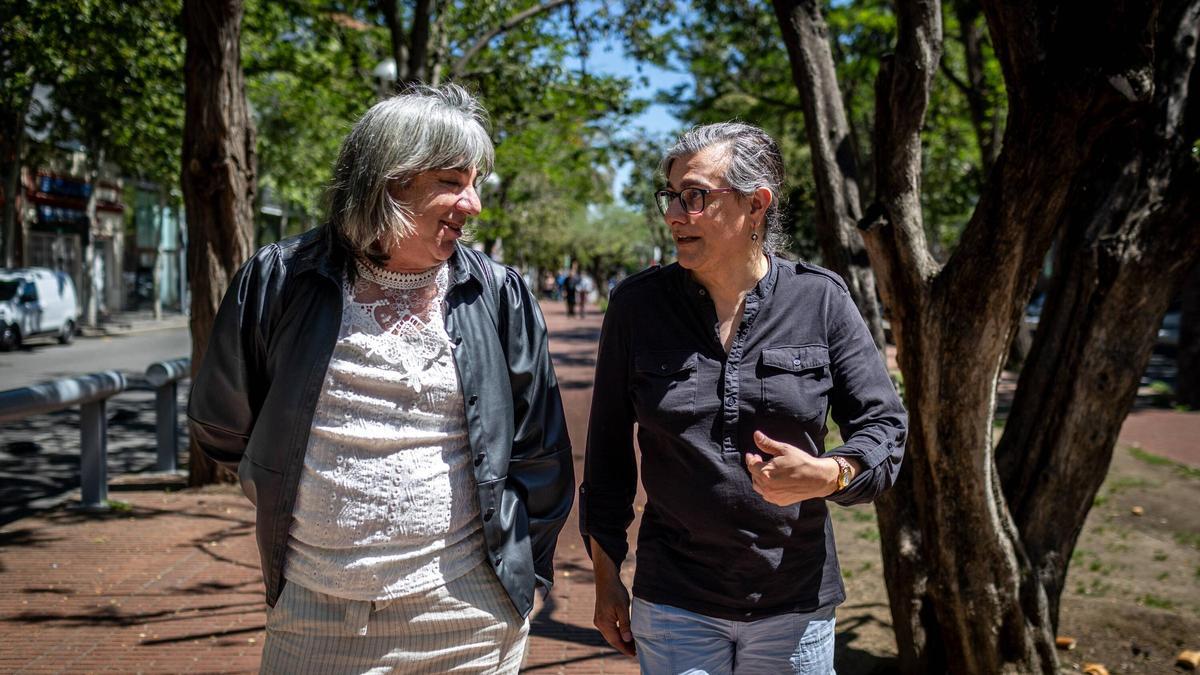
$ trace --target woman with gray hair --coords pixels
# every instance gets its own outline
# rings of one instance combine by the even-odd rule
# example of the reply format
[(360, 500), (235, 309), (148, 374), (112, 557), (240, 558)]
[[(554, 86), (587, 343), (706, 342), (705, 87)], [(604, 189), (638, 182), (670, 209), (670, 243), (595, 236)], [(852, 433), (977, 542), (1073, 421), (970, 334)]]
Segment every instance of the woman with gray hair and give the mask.
[[(756, 126), (732, 122), (696, 127), (683, 135), (660, 164), (668, 186), (654, 195), (677, 247), (678, 263), (629, 276), (611, 295), (600, 341), (580, 503), (580, 527), (595, 570), (595, 623), (612, 647), (638, 658), (644, 673), (833, 673), (834, 609), (845, 598), (826, 501), (847, 505), (869, 502), (894, 482), (902, 459), (907, 420), (880, 355), (841, 278), (826, 269), (777, 257), (783, 165), (777, 143)], [(626, 532), (632, 521), (639, 470), (632, 433), (636, 423), (642, 484), (648, 497), (639, 531), (632, 602), (618, 570), (628, 551)], [(826, 451), (828, 410), (840, 426), (842, 443)]]
[(460, 243), (468, 219), (482, 209), (476, 187), (492, 166), (493, 152), (482, 107), (460, 86), (417, 87), (375, 105), (359, 120), (343, 143), (330, 193), (329, 221), (317, 230), (263, 248), (238, 272), (220, 307), (207, 351), (195, 379), (188, 411), (192, 435), (206, 455), (237, 472), (243, 489), (256, 507), (257, 535), (268, 607), (262, 671), (283, 673), (442, 672), (516, 673), (522, 661), (535, 585), (550, 589), (555, 541), (574, 500), (572, 459), (543, 317), (520, 275)]

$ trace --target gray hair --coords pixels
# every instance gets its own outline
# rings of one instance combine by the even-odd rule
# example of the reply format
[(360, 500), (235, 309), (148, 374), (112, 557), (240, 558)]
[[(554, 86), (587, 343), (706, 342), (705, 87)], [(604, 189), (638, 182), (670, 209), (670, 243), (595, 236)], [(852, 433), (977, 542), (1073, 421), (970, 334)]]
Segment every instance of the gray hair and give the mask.
[(749, 197), (760, 187), (768, 188), (773, 196), (765, 215), (762, 245), (765, 252), (773, 253), (786, 245), (781, 219), (781, 200), (783, 195), (784, 171), (782, 156), (777, 142), (759, 127), (741, 122), (733, 121), (696, 126), (684, 133), (662, 159), (659, 168), (664, 176), (668, 176), (675, 160), (714, 147), (722, 148), (726, 159), (723, 177), (727, 184), (744, 197)]
[(476, 168), (481, 179), (490, 173), (494, 163), (494, 148), (487, 129), (487, 113), (479, 102), (460, 85), (448, 84), (436, 87), (415, 85), (374, 105), (360, 118), (342, 143), (328, 195), (328, 219), (338, 238), (352, 255), (365, 255), (374, 259), (383, 258), (371, 249), (380, 238), (400, 238), (411, 233), (413, 226), (408, 205), (394, 198), (388, 188), (393, 181), (405, 186), (418, 174), (431, 170)]

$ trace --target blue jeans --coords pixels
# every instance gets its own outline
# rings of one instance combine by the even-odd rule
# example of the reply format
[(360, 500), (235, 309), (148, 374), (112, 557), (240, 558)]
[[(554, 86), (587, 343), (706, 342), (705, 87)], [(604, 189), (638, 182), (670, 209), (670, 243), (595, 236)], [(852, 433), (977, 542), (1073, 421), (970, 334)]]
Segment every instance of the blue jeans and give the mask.
[(791, 613), (745, 622), (714, 618), (667, 605), (651, 603), (635, 597), (631, 609), (631, 630), (635, 639), (641, 671), (649, 675), (776, 675), (786, 673), (809, 675), (834, 675), (834, 616), (832, 608), (808, 614)]

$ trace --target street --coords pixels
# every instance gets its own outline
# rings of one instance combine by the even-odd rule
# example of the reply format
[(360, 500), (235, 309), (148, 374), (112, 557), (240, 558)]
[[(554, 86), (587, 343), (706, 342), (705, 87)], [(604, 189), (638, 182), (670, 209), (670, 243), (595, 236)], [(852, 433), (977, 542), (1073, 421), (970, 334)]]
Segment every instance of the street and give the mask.
[[(79, 408), (73, 408), (53, 413), (33, 416), (0, 426), (0, 525), (64, 502), (70, 490), (79, 487)], [(73, 344), (62, 346), (51, 340), (34, 341), (13, 352), (0, 352), (0, 390), (17, 388), (56, 378), (114, 369), (129, 375), (141, 375), (152, 362), (190, 355), (190, 339), (187, 327), (176, 327), (96, 337), (79, 337)], [(109, 431), (107, 440), (109, 477), (153, 469), (156, 459), (154, 394), (149, 391), (128, 391), (108, 400)], [(179, 388), (180, 411), (186, 406), (186, 387)], [(182, 431), (182, 413), (178, 422)]]
[(188, 356), (191, 350), (189, 331), (185, 326), (98, 337), (78, 337), (71, 345), (61, 345), (50, 339), (33, 340), (16, 351), (0, 353), (0, 391), (26, 386), (49, 379), (114, 369), (127, 373), (144, 373), (147, 366), (156, 361)]

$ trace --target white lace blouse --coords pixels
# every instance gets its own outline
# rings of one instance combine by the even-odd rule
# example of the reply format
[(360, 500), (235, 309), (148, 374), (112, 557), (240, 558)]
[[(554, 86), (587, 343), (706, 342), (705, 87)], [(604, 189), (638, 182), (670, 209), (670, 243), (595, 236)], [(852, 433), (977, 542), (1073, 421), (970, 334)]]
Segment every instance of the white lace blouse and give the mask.
[(449, 281), (446, 264), (419, 275), (401, 275), (359, 263), (356, 283), (344, 282), (342, 325), (317, 404), (298, 492), (285, 569), (286, 578), (318, 592), (354, 600), (382, 600), (423, 592), (460, 577), (485, 557), (461, 391), (443, 318), (443, 302)]

